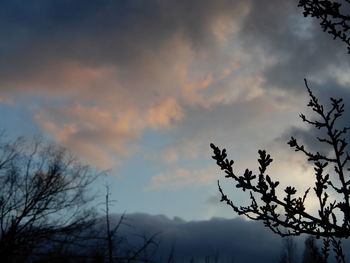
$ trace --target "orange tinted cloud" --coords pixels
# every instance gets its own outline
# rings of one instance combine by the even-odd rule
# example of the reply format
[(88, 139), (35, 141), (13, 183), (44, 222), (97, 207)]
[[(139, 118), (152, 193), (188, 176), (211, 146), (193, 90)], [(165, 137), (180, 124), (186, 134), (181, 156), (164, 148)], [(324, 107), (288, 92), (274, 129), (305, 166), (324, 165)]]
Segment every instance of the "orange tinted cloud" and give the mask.
[[(56, 139), (60, 143), (69, 148), (77, 152), (82, 156), (86, 157), (88, 160), (101, 166), (112, 165), (112, 159), (108, 157), (108, 153), (117, 156), (126, 156), (131, 152), (133, 148), (129, 143), (135, 143), (142, 133), (146, 128), (157, 129), (170, 128), (173, 122), (182, 119), (182, 114), (181, 109), (176, 100), (172, 98), (169, 98), (156, 105), (143, 110), (136, 107), (132, 107), (124, 110), (118, 109), (118, 106), (105, 108), (96, 106), (87, 106), (79, 104), (71, 106), (59, 107), (49, 107), (44, 110), (37, 113), (36, 119), (46, 132)], [(93, 157), (98, 155), (98, 159)], [(106, 161), (101, 161), (106, 158)]]
[[(126, 156), (137, 149), (137, 143), (146, 129), (170, 129), (188, 117), (186, 112), (191, 108), (207, 108), (234, 102), (239, 96), (231, 94), (246, 94), (246, 89), (256, 91), (261, 83), (259, 78), (248, 76), (244, 79), (236, 77), (232, 79), (231, 74), (240, 74), (248, 60), (239, 48), (231, 48), (231, 41), (237, 36), (239, 26), (249, 11), (250, 5), (247, 1), (219, 1), (197, 1), (192, 3), (198, 12), (194, 13), (188, 8), (189, 2), (168, 2), (150, 1), (146, 7), (153, 7), (148, 11), (153, 15), (134, 13), (131, 20), (126, 16), (111, 15), (110, 9), (119, 8), (116, 3), (108, 7), (102, 5), (97, 14), (89, 9), (87, 15), (89, 19), (70, 21), (74, 24), (61, 30), (48, 31), (40, 38), (36, 39), (36, 28), (27, 29), (33, 33), (33, 43), (24, 41), (28, 52), (23, 52), (19, 48), (6, 69), (7, 74), (0, 72), (0, 85), (7, 87), (0, 91), (4, 94), (39, 97), (43, 102), (35, 106), (37, 122), (44, 131), (59, 142), (89, 159), (106, 167), (114, 162), (108, 155)], [(12, 65), (17, 70), (16, 75), (11, 69)], [(228, 72), (233, 63), (236, 67)], [(119, 26), (126, 22), (126, 27)], [(176, 159), (175, 153), (172, 158)]]

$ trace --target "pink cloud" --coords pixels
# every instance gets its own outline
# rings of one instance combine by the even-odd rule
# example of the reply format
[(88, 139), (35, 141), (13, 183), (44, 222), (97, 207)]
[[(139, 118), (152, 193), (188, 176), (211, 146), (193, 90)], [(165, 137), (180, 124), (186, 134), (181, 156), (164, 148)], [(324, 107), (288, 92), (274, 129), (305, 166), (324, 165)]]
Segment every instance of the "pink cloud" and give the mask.
[[(139, 24), (131, 22), (129, 29), (110, 28), (111, 32), (98, 32), (99, 39), (87, 33), (90, 28), (77, 32), (71, 32), (66, 37), (72, 41), (68, 44), (60, 34), (66, 34), (62, 31), (33, 47), (33, 51), (23, 55), (26, 67), (19, 67), (24, 73), (17, 77), (7, 76), (0, 80), (8, 88), (2, 89), (1, 94), (9, 94), (14, 97), (32, 95), (43, 99), (44, 103), (36, 106), (36, 121), (44, 131), (60, 143), (87, 158), (104, 166), (112, 165), (113, 159), (108, 155), (127, 156), (136, 150), (138, 141), (147, 129), (171, 129), (184, 120), (192, 116), (187, 116), (188, 108), (214, 108), (218, 105), (234, 103), (243, 98), (258, 96), (262, 80), (257, 70), (245, 76), (231, 78), (232, 75), (240, 75), (251, 66), (250, 56), (244, 53), (238, 45), (231, 47), (231, 41), (237, 36), (240, 24), (249, 11), (250, 5), (246, 2), (233, 3), (223, 0), (212, 3), (200, 3), (199, 7), (198, 20), (194, 20), (192, 12), (188, 13), (187, 4), (182, 3), (175, 11), (186, 20), (181, 21), (176, 17), (170, 17), (165, 20), (171, 24), (160, 25), (147, 17), (134, 17), (149, 26), (144, 28), (148, 32), (143, 32)], [(99, 15), (91, 21), (104, 24), (105, 16)], [(189, 151), (193, 156), (198, 148), (197, 143)], [(177, 159), (176, 153), (169, 158)], [(169, 8), (160, 4), (159, 8)], [(102, 14), (107, 10), (101, 9)]]

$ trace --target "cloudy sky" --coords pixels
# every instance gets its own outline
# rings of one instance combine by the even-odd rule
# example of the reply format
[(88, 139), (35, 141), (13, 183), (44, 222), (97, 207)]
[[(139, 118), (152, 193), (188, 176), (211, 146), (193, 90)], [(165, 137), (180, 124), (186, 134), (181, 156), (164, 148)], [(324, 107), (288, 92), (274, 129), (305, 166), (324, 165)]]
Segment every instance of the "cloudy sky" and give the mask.
[[(301, 125), (298, 114), (305, 111), (307, 100), (303, 79), (307, 78), (315, 93), (326, 101), (329, 96), (350, 98), (349, 58), (345, 47), (322, 31), (315, 20), (304, 18), (296, 0), (271, 0), (267, 2), (259, 0), (98, 0), (37, 0), (33, 1), (15, 0), (2, 0), (0, 4), (0, 100), (1, 128), (7, 132), (8, 137), (40, 135), (68, 148), (92, 166), (110, 172), (98, 183), (109, 184), (113, 199), (118, 201), (113, 208), (116, 212), (124, 211), (166, 215), (171, 218), (177, 216), (189, 220), (201, 220), (216, 217), (235, 218), (231, 210), (218, 202), (217, 180), (223, 176), (212, 159), (209, 143), (228, 148), (229, 156), (236, 161), (236, 171), (243, 171), (246, 167), (257, 168), (257, 150), (262, 148), (270, 152), (275, 160), (270, 171), (271, 176), (285, 184), (294, 184), (302, 189), (313, 181), (311, 168), (306, 165), (302, 156), (293, 153), (286, 144), (289, 136), (293, 134), (309, 141), (308, 130)], [(245, 197), (232, 191), (234, 186), (222, 179), (224, 188), (235, 200), (244, 202)]]

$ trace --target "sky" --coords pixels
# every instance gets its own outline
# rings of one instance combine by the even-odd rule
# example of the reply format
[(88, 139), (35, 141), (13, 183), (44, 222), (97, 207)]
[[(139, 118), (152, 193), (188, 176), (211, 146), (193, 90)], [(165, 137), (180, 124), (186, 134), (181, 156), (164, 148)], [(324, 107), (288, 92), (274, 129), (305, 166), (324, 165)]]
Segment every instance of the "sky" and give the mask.
[[(15, 0), (0, 0), (0, 101), (1, 127), (9, 138), (39, 135), (69, 149), (83, 161), (100, 170), (108, 171), (108, 175), (99, 179), (95, 186), (102, 194), (105, 183), (110, 186), (111, 198), (117, 201), (112, 208), (113, 212), (141, 213), (153, 215), (163, 215), (169, 218), (179, 217), (189, 221), (209, 220), (214, 217), (229, 218), (237, 217), (229, 208), (219, 202), (217, 179), (221, 181), (224, 189), (235, 200), (244, 204), (246, 196), (234, 191), (234, 184), (224, 179), (223, 175), (211, 157), (210, 143), (227, 148), (231, 159), (235, 160), (235, 168), (238, 173), (247, 168), (257, 169), (257, 149), (266, 149), (274, 159), (268, 174), (283, 185), (293, 184), (302, 190), (313, 183), (313, 171), (302, 156), (293, 152), (286, 143), (291, 135), (301, 139), (306, 145), (313, 147), (309, 128), (302, 125), (298, 115), (306, 111), (307, 95), (303, 79), (307, 78), (313, 91), (325, 103), (330, 96), (350, 98), (349, 57), (343, 44), (322, 31), (317, 21), (311, 18), (304, 18), (296, 0), (272, 0), (267, 2), (258, 0), (128, 0), (73, 0), (37, 0), (33, 1)], [(315, 200), (311, 198), (308, 205), (312, 208)]]

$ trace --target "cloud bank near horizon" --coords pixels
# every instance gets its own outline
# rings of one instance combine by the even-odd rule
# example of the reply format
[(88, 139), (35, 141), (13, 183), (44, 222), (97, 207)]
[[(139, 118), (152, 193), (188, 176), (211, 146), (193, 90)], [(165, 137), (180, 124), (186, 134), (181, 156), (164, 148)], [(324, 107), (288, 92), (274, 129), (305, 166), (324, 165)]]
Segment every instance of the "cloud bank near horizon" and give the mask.
[[(216, 262), (236, 262), (257, 263), (257, 257), (259, 262), (278, 262), (283, 252), (283, 239), (266, 228), (261, 222), (247, 221), (240, 218), (231, 219), (213, 218), (209, 220), (197, 221), (186, 221), (177, 217), (171, 219), (163, 215), (153, 215), (138, 213), (134, 214), (126, 214), (126, 223), (131, 225), (131, 228), (125, 226), (121, 229), (119, 237), (124, 235), (132, 242), (138, 242), (138, 238), (135, 238), (135, 233), (142, 235), (151, 236), (156, 233), (159, 233), (157, 237), (158, 247), (156, 254), (156, 262), (166, 262), (173, 250), (173, 253), (175, 262), (188, 262), (192, 259), (204, 261), (206, 257), (210, 257), (210, 260), (219, 260)], [(296, 245), (296, 259), (301, 259), (304, 248), (304, 244), (305, 236), (292, 238)], [(350, 246), (349, 242), (344, 241), (344, 252)], [(121, 216), (115, 214), (112, 221), (117, 222)], [(320, 240), (318, 244), (320, 247)]]

